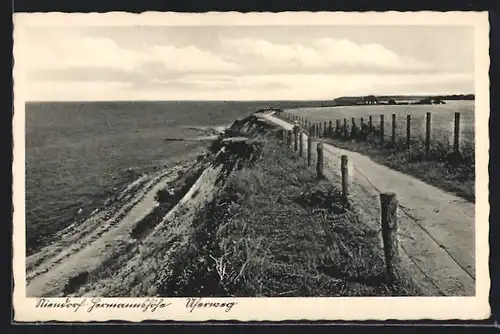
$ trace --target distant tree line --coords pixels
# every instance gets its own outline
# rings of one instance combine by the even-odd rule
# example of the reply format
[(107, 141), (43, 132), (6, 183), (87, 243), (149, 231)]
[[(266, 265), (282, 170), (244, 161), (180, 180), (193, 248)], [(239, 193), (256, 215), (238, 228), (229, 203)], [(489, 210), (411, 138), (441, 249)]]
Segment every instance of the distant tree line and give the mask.
[(438, 96), (434, 97), (435, 99), (448, 100), (475, 100), (475, 95), (473, 94), (457, 94), (459, 95), (453, 94), (455, 95), (450, 95)]
[(360, 97), (342, 97), (334, 100), (336, 106), (360, 105), (393, 105), (426, 104), (445, 104), (447, 100), (475, 100), (475, 94), (454, 94), (452, 95), (445, 95), (425, 97), (409, 96), (380, 96), (378, 97), (371, 95)]

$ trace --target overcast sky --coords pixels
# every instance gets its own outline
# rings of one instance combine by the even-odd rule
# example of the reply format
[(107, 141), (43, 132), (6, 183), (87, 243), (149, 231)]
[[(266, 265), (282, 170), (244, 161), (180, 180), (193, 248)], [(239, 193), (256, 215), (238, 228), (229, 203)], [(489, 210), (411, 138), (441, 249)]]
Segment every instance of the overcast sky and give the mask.
[(378, 26), (272, 26), (168, 27), (136, 26), (132, 27), (29, 27), (21, 50), (28, 84), (27, 100), (230, 100), (329, 99), (344, 95), (393, 94), (441, 94), (474, 92), (474, 54), (473, 31), (471, 27), (407, 26), (382, 27)]

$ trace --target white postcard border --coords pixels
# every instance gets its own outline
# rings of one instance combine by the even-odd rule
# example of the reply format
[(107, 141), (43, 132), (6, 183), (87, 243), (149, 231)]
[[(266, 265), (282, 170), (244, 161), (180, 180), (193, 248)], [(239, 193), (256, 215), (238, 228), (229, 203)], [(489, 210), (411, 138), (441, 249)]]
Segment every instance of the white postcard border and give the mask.
[[(13, 127), (14, 149), (13, 174), (13, 199), (14, 211), (13, 234), (13, 261), (14, 283), (13, 303), (15, 321), (91, 321), (124, 320), (132, 321), (155, 320), (202, 321), (211, 320), (269, 321), (288, 320), (381, 320), (394, 319), (405, 320), (428, 319), (486, 319), (490, 313), (488, 300), (490, 281), (488, 265), (489, 249), (488, 237), (489, 227), (488, 177), (489, 147), (489, 27), (487, 12), (390, 12), (378, 13), (374, 12), (356, 13), (332, 12), (238, 13), (234, 12), (194, 14), (186, 13), (166, 13), (150, 12), (139, 14), (114, 12), (105, 14), (61, 13), (14, 13), (14, 108)], [(373, 297), (331, 298), (203, 298), (202, 302), (237, 303), (229, 308), (186, 308), (187, 298), (140, 298), (101, 298), (99, 302), (114, 303), (138, 303), (149, 306), (134, 308), (88, 308), (96, 303), (92, 298), (69, 298), (71, 303), (83, 303), (78, 309), (70, 308), (37, 307), (38, 299), (25, 297), (25, 223), (24, 200), (25, 196), (24, 125), (24, 76), (22, 62), (23, 26), (88, 26), (165, 25), (377, 25), (448, 25), (473, 26), (475, 30), (476, 164), (476, 297)], [(48, 302), (65, 302), (67, 298), (49, 298)]]

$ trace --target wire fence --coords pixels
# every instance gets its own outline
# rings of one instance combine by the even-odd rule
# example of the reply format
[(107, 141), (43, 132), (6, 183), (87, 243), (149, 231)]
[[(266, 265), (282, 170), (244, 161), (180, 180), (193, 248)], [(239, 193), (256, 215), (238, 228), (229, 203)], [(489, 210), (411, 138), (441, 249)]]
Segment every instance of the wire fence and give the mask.
[(328, 119), (324, 118), (319, 121), (315, 117), (301, 116), (294, 112), (282, 111), (279, 116), (289, 121), (295, 122), (313, 137), (339, 139), (337, 140), (359, 142), (365, 141), (383, 148), (409, 152), (413, 160), (445, 160), (454, 164), (474, 164), (475, 152), (474, 147), (475, 143), (474, 136), (473, 119), (466, 118), (464, 123), (462, 112), (447, 113), (431, 112), (412, 114), (391, 113), (393, 114), (382, 113), (377, 115), (372, 114), (367, 116), (347, 117)]

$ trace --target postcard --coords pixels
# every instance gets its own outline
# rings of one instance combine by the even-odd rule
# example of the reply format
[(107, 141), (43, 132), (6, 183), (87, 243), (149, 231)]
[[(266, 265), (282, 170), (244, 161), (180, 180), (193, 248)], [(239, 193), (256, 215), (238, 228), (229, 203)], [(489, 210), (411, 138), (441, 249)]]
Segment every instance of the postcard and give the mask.
[(321, 12), (237, 13), (112, 12), (108, 13), (14, 13), (14, 96), (13, 225), (14, 319), (19, 322), (52, 321), (74, 322), (121, 320), (136, 322), (147, 320), (206, 321), (355, 320), (482, 319), (489, 318), (488, 173), (489, 151), (489, 25), (487, 12)]

